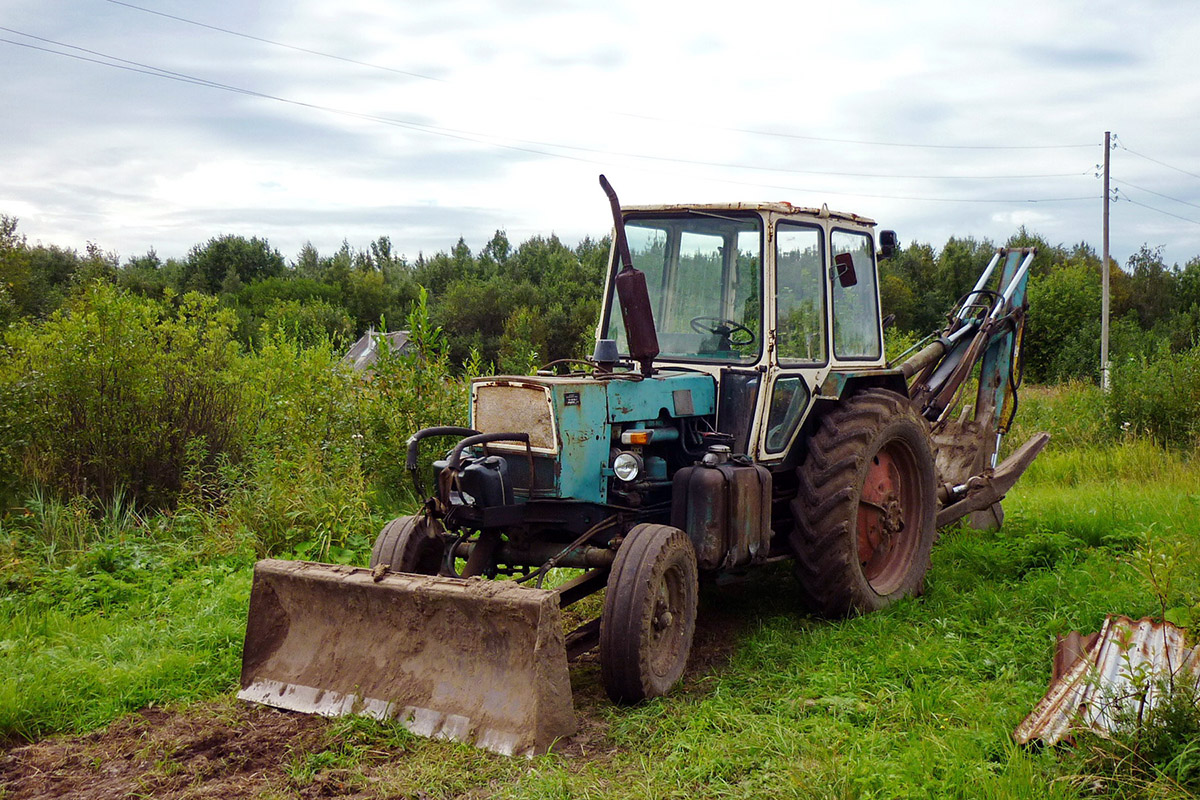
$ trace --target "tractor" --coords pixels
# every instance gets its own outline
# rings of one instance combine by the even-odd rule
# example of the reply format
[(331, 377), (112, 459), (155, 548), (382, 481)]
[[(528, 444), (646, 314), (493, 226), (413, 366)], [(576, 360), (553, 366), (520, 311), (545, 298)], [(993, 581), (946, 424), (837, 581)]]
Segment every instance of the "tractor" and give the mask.
[[(604, 689), (619, 704), (668, 694), (686, 670), (696, 622), (700, 580), (735, 574), (748, 581), (765, 564), (791, 562), (802, 605), (829, 618), (868, 613), (921, 592), (938, 529), (969, 516), (974, 527), (998, 526), (1004, 519), (1000, 501), (1049, 440), (1039, 433), (998, 464), (999, 447), (1015, 413), (1031, 249), (1001, 248), (937, 333), (902, 358), (887, 360), (877, 264), (897, 250), (896, 234), (857, 214), (771, 203), (622, 206), (602, 175), (614, 218), (613, 247), (593, 355), (549, 364), (535, 374), (481, 377), (471, 381), (469, 427), (434, 427), (409, 439), (405, 461), (424, 506), (382, 528), (366, 568), (264, 559), (255, 566), (239, 696), (250, 701), (328, 716), (356, 712), (397, 719), (419, 734), (463, 740), (504, 754), (537, 754), (576, 729), (567, 662), (596, 649)], [(600, 615), (566, 631), (561, 609), (603, 591)], [(433, 465), (421, 463), (422, 442), (439, 446)]]

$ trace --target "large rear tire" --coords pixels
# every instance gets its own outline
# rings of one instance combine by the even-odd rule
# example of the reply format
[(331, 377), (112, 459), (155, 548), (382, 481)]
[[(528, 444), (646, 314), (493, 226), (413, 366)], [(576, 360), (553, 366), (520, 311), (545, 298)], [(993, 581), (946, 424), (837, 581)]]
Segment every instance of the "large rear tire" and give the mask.
[(789, 542), (796, 562), (795, 573), (805, 600), (815, 610), (827, 616), (843, 616), (874, 611), (921, 591), (935, 534), (936, 474), (927, 425), (902, 396), (883, 390), (869, 390), (848, 398), (841, 407), (827, 414), (810, 441), (806, 457), (798, 469), (799, 487), (791, 506), (795, 523)]
[(695, 626), (698, 600), (698, 574), (694, 549), (686, 533), (668, 525), (640, 524), (632, 528), (617, 553), (608, 581), (600, 628), (600, 655), (602, 679), (608, 695), (615, 703), (631, 703), (666, 694), (682, 676), (689, 658)]
[(384, 526), (377, 538), (372, 551), (369, 564), (372, 569), (380, 565), (387, 565), (390, 571), (432, 575), (437, 575), (441, 569), (445, 550), (441, 534), (442, 530), (440, 524), (422, 515), (398, 517)]

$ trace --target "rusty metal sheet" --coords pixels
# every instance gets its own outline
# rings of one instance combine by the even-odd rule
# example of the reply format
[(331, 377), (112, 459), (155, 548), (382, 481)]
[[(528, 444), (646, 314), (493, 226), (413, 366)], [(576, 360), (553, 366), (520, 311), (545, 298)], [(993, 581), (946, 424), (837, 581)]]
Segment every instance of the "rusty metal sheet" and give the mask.
[[(1076, 633), (1060, 638), (1055, 663), (1055, 677), (1046, 695), (1013, 733), (1017, 743), (1026, 744), (1036, 739), (1052, 745), (1071, 736), (1074, 731), (1088, 727), (1104, 736), (1112, 732), (1123, 711), (1146, 712), (1160, 702), (1162, 685), (1168, 680), (1177, 685), (1200, 686), (1200, 648), (1187, 646), (1183, 630), (1167, 622), (1157, 622), (1147, 618), (1135, 621), (1123, 616), (1109, 616), (1098, 633), (1083, 637)], [(1069, 664), (1072, 652), (1080, 654)]]
[[(475, 429), (485, 433), (521, 431), (530, 435), (530, 445), (534, 452), (545, 454), (558, 453), (559, 443), (550, 388), (540, 383), (512, 378), (475, 381), (472, 386), (472, 422)], [(524, 450), (524, 446), (503, 443), (492, 446), (500, 450)]]

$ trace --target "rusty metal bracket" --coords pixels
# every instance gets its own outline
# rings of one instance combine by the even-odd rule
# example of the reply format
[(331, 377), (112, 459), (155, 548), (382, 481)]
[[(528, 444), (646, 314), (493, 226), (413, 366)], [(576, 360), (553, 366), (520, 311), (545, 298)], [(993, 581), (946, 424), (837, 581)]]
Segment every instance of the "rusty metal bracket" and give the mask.
[(1050, 440), (1049, 433), (1038, 433), (1032, 437), (996, 468), (972, 477), (961, 487), (954, 501), (937, 513), (936, 524), (939, 528), (958, 520), (972, 512), (987, 508), (1003, 498)]

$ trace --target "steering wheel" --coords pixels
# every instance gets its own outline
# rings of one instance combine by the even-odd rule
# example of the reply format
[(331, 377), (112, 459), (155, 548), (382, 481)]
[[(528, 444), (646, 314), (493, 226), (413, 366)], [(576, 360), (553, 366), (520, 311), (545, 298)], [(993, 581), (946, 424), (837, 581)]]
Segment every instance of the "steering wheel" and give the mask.
[[(710, 316), (697, 316), (690, 321), (691, 328), (698, 333), (716, 335), (731, 346), (738, 347), (746, 346), (755, 342), (755, 334), (747, 327), (733, 320)], [(734, 334), (745, 333), (744, 339), (734, 340)]]

